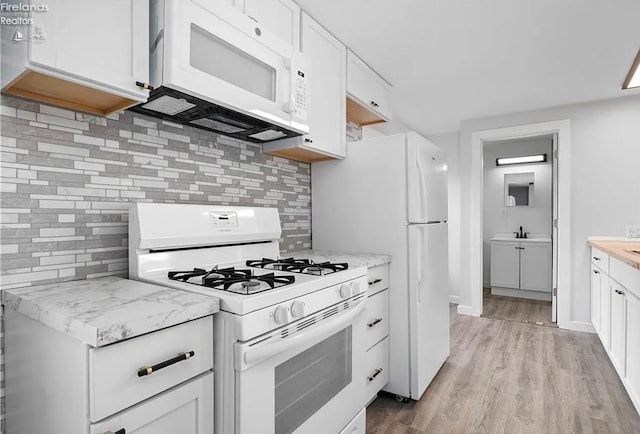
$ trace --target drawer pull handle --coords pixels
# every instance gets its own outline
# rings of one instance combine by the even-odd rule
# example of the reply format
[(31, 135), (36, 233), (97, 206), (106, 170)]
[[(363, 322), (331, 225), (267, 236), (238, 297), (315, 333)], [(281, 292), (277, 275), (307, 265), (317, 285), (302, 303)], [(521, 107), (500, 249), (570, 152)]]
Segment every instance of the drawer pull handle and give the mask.
[(372, 280), (374, 281), (369, 281), (368, 284), (369, 286), (382, 282), (382, 279), (381, 278), (377, 278), (377, 279)]
[(107, 431), (103, 434), (126, 434), (126, 430), (123, 428), (119, 430), (114, 432), (112, 431)]
[(371, 382), (384, 370), (381, 368), (377, 368), (371, 375), (367, 377), (368, 381)]
[(376, 318), (371, 322), (368, 323), (368, 327), (370, 328), (380, 323), (384, 319), (380, 318)]
[(194, 351), (191, 351), (182, 353), (175, 357), (152, 366), (145, 366), (139, 369), (137, 373), (138, 377), (142, 377), (150, 375), (154, 372), (179, 362), (189, 359), (195, 355)]
[(596, 270), (593, 270), (594, 274), (599, 274), (600, 272)]
[(624, 292), (620, 290), (617, 290), (616, 288), (615, 293), (619, 295), (624, 295)]
[[(150, 90), (151, 92), (155, 88), (147, 83), (145, 83), (138, 81), (135, 82), (136, 86), (140, 87), (146, 90)], [(122, 434), (118, 432), (117, 432), (116, 434)]]
[(375, 107), (377, 107), (375, 108), (379, 107), (379, 104), (374, 101), (371, 101), (370, 104)]
[(601, 259), (601, 258), (594, 256), (593, 259), (597, 261), (600, 261)]

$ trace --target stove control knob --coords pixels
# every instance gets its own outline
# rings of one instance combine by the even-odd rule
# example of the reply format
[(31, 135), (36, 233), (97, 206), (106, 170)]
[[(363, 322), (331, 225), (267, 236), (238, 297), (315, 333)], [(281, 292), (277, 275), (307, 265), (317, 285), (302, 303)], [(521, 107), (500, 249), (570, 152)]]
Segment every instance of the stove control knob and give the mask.
[(356, 295), (360, 294), (360, 282), (354, 281), (352, 282), (350, 282), (350, 286), (351, 286), (353, 290), (353, 294)]
[(353, 294), (351, 285), (343, 284), (340, 288), (340, 296), (344, 299), (352, 297)]
[(294, 318), (300, 318), (304, 316), (305, 314), (305, 303), (302, 301), (294, 301), (291, 306), (291, 316)]
[(274, 321), (278, 324), (285, 324), (289, 322), (289, 316), (287, 308), (283, 306), (278, 306), (275, 310), (273, 315)]

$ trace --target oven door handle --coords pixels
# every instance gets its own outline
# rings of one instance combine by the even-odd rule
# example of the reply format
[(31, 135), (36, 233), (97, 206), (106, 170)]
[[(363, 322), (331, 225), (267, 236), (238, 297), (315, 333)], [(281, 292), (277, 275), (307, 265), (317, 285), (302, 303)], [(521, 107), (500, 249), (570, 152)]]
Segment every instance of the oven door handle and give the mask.
[(258, 343), (253, 346), (247, 345), (237, 345), (235, 353), (236, 359), (236, 369), (241, 371), (245, 370), (254, 365), (270, 358), (276, 355), (284, 353), (294, 348), (303, 348), (315, 341), (319, 342), (327, 338), (336, 333), (354, 320), (366, 308), (366, 304), (363, 299), (358, 305), (342, 314), (339, 314), (333, 318), (321, 321), (312, 326), (306, 331), (294, 334), (285, 338), (273, 337), (262, 342)]

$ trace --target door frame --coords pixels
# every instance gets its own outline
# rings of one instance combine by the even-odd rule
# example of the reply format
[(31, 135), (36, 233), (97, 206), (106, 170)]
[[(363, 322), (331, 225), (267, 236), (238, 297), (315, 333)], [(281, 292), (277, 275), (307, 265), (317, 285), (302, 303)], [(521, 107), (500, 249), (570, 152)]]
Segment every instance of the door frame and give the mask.
[(471, 305), (469, 311), (464, 306), (458, 312), (478, 316), (482, 315), (483, 281), (482, 275), (483, 261), (483, 151), (484, 142), (499, 140), (524, 138), (557, 133), (558, 141), (558, 175), (557, 179), (558, 193), (558, 237), (557, 290), (557, 323), (560, 328), (570, 329), (571, 274), (571, 239), (570, 220), (571, 208), (570, 204), (571, 192), (570, 176), (571, 170), (570, 152), (571, 148), (571, 136), (570, 119), (514, 126), (473, 132), (471, 138), (470, 231), (470, 253)]

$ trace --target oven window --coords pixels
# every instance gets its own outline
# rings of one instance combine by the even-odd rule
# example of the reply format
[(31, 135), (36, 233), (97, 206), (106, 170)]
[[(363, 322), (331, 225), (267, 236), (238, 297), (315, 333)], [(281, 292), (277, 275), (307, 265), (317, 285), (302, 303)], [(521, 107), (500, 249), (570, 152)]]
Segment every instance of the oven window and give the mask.
[(275, 88), (276, 70), (270, 66), (195, 25), (191, 23), (190, 62), (192, 67), (267, 99), (275, 102)]
[(335, 396), (351, 382), (352, 363), (352, 325), (348, 327), (283, 363), (275, 368), (275, 432), (279, 434), (292, 432)]

